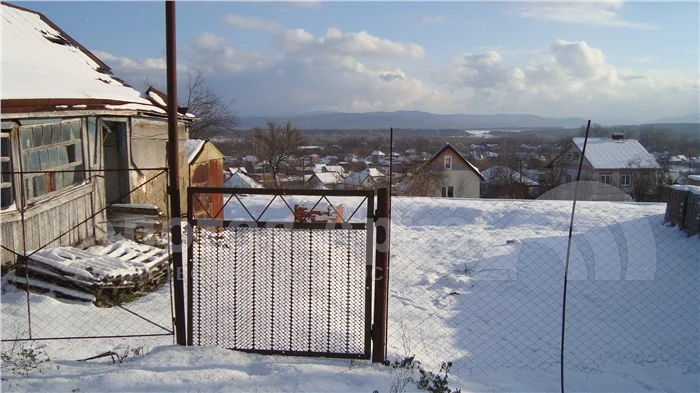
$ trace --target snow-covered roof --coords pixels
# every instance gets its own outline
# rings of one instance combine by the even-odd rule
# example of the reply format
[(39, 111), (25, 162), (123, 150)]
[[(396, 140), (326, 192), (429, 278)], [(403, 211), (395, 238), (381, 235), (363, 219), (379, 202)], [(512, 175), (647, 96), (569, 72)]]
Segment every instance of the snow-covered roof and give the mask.
[(375, 168), (368, 168), (362, 172), (372, 177), (381, 177), (385, 175), (377, 169)]
[(236, 174), (234, 173), (241, 172), (246, 174), (248, 173), (246, 168), (244, 167), (234, 168), (230, 167), (228, 169), (231, 174)]
[(385, 156), (386, 154), (378, 150), (377, 151), (373, 151), (371, 154), (371, 156)]
[(195, 161), (198, 154), (199, 154), (206, 143), (206, 140), (194, 139), (189, 139), (185, 141), (185, 150), (187, 154), (188, 158), (188, 163), (191, 164)]
[[(101, 109), (133, 109), (161, 114), (165, 114), (164, 110), (154, 105), (146, 96), (114, 76), (107, 65), (41, 14), (24, 8), (2, 3), (2, 104), (4, 113), (30, 112), (71, 109), (79, 105), (84, 105)], [(138, 105), (138, 107), (122, 107), (121, 104)]]
[(321, 183), (326, 184), (339, 184), (344, 183), (344, 179), (339, 173), (335, 172), (315, 172), (313, 176), (315, 176)]
[[(588, 138), (588, 142), (586, 146), (585, 158), (594, 169), (642, 168), (655, 169), (660, 167), (653, 156), (636, 140), (632, 139), (622, 139), (616, 140), (609, 138)], [(581, 137), (571, 138), (577, 148), (582, 152), (585, 138)]]
[(495, 166), (484, 170), (480, 172), (484, 176), (486, 183), (497, 184), (501, 184), (510, 177), (510, 181), (516, 183), (521, 183), (528, 186), (538, 186), (539, 183), (531, 179), (524, 174), (521, 176), (519, 172), (503, 166)]
[[(263, 188), (263, 186), (257, 181), (249, 176), (241, 170), (236, 170), (232, 175), (224, 184), (225, 187), (236, 188)], [(237, 168), (230, 168), (231, 171)]]

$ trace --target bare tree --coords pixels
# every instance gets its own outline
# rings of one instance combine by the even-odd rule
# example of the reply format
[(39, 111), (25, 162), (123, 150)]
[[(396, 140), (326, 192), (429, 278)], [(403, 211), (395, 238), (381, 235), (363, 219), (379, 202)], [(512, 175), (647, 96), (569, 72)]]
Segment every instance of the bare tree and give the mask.
[(641, 160), (633, 160), (628, 163), (628, 166), (631, 170), (632, 196), (635, 201), (640, 202), (646, 202), (651, 194), (655, 194), (655, 186), (657, 182), (657, 169), (650, 169), (643, 166)]
[(253, 140), (256, 145), (256, 149), (261, 160), (268, 164), (276, 187), (280, 187), (279, 177), (280, 169), (285, 162), (298, 152), (300, 147), (306, 145), (306, 139), (300, 130), (289, 121), (283, 125), (279, 125), (273, 121), (268, 121), (265, 127), (254, 127), (252, 136)]
[(434, 196), (437, 190), (440, 190), (443, 184), (445, 173), (443, 169), (437, 167), (431, 166), (429, 162), (423, 161), (417, 161), (412, 165), (412, 169), (407, 167), (405, 181), (407, 185), (405, 194), (411, 196)]
[[(196, 118), (190, 126), (189, 132), (190, 138), (197, 139), (204, 137), (206, 135), (214, 135), (234, 132), (238, 125), (238, 118), (236, 113), (233, 108), (234, 100), (227, 101), (219, 94), (207, 85), (205, 75), (199, 70), (192, 73), (188, 73), (187, 80), (184, 89), (180, 90), (178, 95), (180, 99), (179, 106), (185, 108), (190, 113), (194, 114)], [(148, 76), (142, 84), (148, 87), (153, 86), (161, 90), (151, 78)]]
[(188, 74), (188, 80), (185, 86), (185, 96), (181, 106), (186, 107), (188, 112), (193, 113), (197, 118), (190, 127), (190, 137), (194, 139), (200, 138), (206, 134), (220, 134), (234, 131), (238, 125), (238, 120), (237, 115), (233, 109), (234, 99), (226, 102), (222, 96), (217, 93), (205, 83), (205, 79), (201, 71), (197, 71), (193, 74)]

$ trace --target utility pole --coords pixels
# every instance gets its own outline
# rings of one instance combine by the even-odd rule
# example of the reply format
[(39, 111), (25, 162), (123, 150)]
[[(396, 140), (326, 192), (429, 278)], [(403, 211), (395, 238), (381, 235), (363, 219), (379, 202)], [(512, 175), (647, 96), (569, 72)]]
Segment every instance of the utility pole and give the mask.
[(171, 233), (173, 248), (173, 266), (175, 274), (174, 281), (175, 331), (177, 345), (187, 345), (185, 326), (184, 274), (182, 252), (182, 234), (179, 177), (179, 148), (178, 125), (177, 81), (176, 58), (176, 23), (175, 0), (165, 1), (166, 21), (167, 94), (168, 138), (168, 154), (170, 207)]

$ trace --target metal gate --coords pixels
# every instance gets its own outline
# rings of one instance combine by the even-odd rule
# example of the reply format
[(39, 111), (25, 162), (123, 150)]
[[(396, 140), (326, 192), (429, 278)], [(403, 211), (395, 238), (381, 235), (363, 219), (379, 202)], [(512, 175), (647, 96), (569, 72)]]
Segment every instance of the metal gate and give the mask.
[[(374, 191), (237, 189), (196, 187), (188, 189), (188, 221), (191, 226), (190, 242), (188, 246), (188, 345), (210, 345), (245, 351), (272, 354), (319, 356), (369, 359), (371, 350), (372, 276), (374, 245)], [(193, 212), (192, 205), (204, 205), (199, 199), (222, 193), (224, 202), (220, 211)]]

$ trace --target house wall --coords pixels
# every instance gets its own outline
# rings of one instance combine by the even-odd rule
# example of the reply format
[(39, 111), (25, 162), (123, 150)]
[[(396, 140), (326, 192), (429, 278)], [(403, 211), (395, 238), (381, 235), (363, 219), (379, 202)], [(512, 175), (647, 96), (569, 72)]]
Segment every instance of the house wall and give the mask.
[[(168, 130), (168, 122), (164, 119), (140, 117), (132, 117), (130, 123), (130, 146), (131, 164), (133, 169), (156, 168), (163, 168), (168, 167), (167, 152)], [(140, 170), (130, 172), (132, 189), (137, 188), (132, 194), (132, 203), (154, 204), (160, 208), (164, 213), (168, 214), (168, 203), (167, 184), (169, 175), (157, 170)], [(190, 170), (184, 148), (184, 144), (188, 137), (188, 133), (185, 124), (181, 123), (178, 128), (178, 134), (179, 166), (178, 170), (180, 186), (181, 213), (186, 214), (187, 202), (187, 188), (189, 184)]]
[[(103, 210), (106, 204), (105, 195), (104, 180), (100, 174), (87, 172), (85, 175), (86, 179), (82, 184), (67, 188), (39, 197), (31, 202), (22, 212), (16, 209), (0, 212), (0, 236), (3, 246), (14, 252), (3, 249), (0, 250), (0, 261), (3, 267), (16, 263), (16, 253), (20, 254), (41, 248), (74, 245), (87, 245), (103, 241), (107, 233), (106, 214)], [(101, 154), (88, 146), (100, 145), (100, 140), (95, 141), (93, 136), (100, 134), (88, 131), (88, 121), (85, 117), (82, 122), (81, 133), (83, 141), (81, 145), (83, 162), (87, 169), (101, 169)], [(19, 130), (16, 126), (11, 133), (12, 159), (15, 163), (14, 167), (19, 169)], [(17, 186), (22, 183), (22, 175), (16, 175), (14, 181), (17, 207), (21, 207), (21, 191)]]
[[(455, 152), (448, 148), (436, 157), (431, 163), (431, 167), (435, 169), (444, 171), (444, 176), (441, 187), (448, 186), (454, 187), (454, 198), (479, 198), (480, 194), (481, 178), (474, 172), (470, 166), (459, 157)], [(452, 170), (444, 170), (444, 157), (447, 155), (452, 156)], [(440, 198), (442, 188), (438, 188), (432, 195)]]

